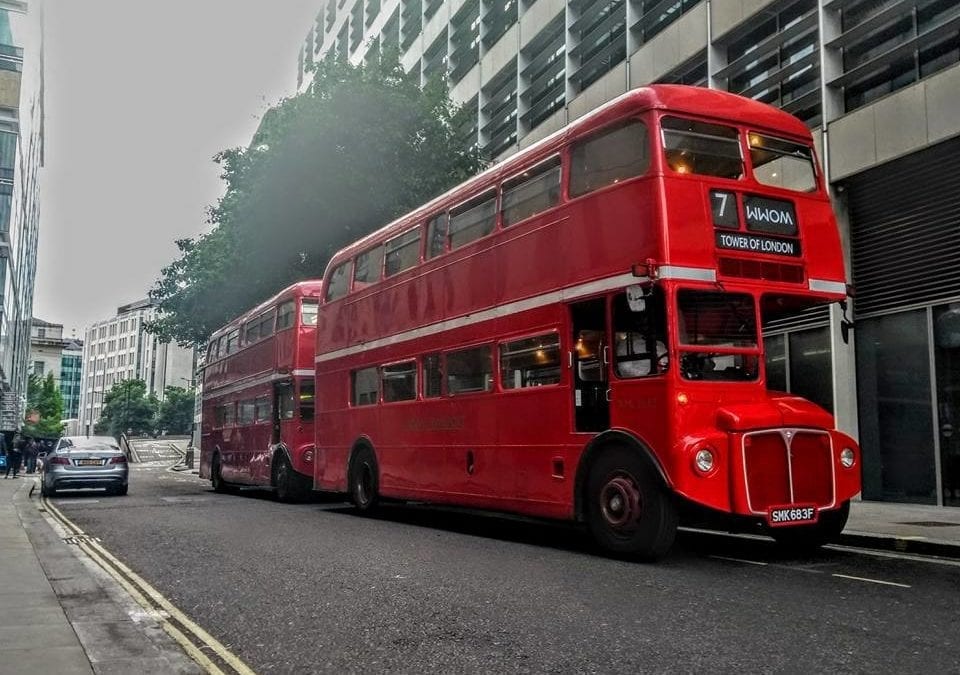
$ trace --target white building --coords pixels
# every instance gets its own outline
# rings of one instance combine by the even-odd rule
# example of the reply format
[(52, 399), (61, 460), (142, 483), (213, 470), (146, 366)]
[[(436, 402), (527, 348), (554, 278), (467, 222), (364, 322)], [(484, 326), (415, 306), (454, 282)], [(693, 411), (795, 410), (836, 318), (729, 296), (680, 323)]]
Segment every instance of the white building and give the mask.
[(159, 400), (163, 400), (166, 386), (188, 388), (193, 384), (194, 350), (182, 348), (175, 344), (160, 342), (156, 336), (146, 332), (144, 325), (155, 317), (157, 310), (148, 299), (118, 307), (116, 316), (93, 324), (86, 330), (83, 354), (83, 378), (81, 390), (79, 429), (82, 433), (92, 433), (93, 427), (100, 418), (104, 397), (114, 384), (125, 380), (138, 379), (147, 383), (147, 393), (156, 395)]

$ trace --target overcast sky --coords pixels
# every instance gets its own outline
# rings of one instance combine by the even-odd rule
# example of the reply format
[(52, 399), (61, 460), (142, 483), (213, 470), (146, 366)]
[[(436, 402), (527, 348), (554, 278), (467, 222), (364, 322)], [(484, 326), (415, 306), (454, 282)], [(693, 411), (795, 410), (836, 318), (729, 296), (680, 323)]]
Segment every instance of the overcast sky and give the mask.
[(206, 232), (205, 208), (215, 202), (223, 190), (213, 155), (225, 148), (247, 145), (267, 105), (295, 92), (298, 51), (321, 0), (165, 0), (47, 0), (45, 35), (46, 79), (46, 165), (42, 187), (40, 238), (34, 316), (77, 329), (78, 337), (87, 324), (112, 316), (119, 305), (144, 298), (163, 267), (176, 257), (175, 239)]

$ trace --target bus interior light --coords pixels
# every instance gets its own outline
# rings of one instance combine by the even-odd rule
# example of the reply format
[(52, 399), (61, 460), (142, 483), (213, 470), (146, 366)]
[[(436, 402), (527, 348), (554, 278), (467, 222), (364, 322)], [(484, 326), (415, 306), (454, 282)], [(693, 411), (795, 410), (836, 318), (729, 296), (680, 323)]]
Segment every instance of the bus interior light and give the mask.
[(840, 460), (843, 467), (848, 469), (853, 467), (856, 460), (856, 456), (854, 450), (846, 446), (840, 453)]

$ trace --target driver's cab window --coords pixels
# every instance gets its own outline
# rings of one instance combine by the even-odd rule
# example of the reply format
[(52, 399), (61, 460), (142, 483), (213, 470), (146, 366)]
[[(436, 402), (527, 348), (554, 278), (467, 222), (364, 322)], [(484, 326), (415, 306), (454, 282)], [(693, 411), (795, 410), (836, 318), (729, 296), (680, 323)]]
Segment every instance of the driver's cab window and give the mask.
[(666, 311), (663, 293), (659, 287), (652, 287), (643, 291), (635, 289), (629, 300), (626, 292), (615, 296), (613, 304), (614, 354), (614, 370), (619, 378), (635, 378), (659, 375), (666, 372), (669, 365), (666, 329)]

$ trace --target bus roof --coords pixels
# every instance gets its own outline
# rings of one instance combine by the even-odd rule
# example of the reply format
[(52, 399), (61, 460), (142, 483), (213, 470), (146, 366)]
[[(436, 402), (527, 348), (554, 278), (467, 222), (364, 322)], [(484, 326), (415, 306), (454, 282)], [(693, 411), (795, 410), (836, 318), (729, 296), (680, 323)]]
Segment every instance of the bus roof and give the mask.
[(472, 188), (495, 183), (501, 178), (510, 176), (522, 166), (531, 166), (548, 157), (569, 141), (586, 135), (624, 117), (651, 109), (666, 110), (750, 126), (759, 131), (766, 131), (809, 142), (813, 139), (809, 128), (797, 118), (773, 106), (724, 91), (686, 85), (653, 84), (631, 90), (608, 102), (539, 141), (459, 184), (432, 200), (345, 247), (332, 256), (324, 273), (324, 279), (334, 265), (352, 257), (374, 243), (390, 237), (418, 224), (439, 210), (458, 203)]
[(313, 296), (320, 296), (322, 284), (322, 279), (297, 282), (283, 289), (269, 299), (246, 311), (212, 333), (208, 339), (208, 343), (218, 337), (241, 325), (248, 320), (274, 305), (282, 301), (298, 297)]

